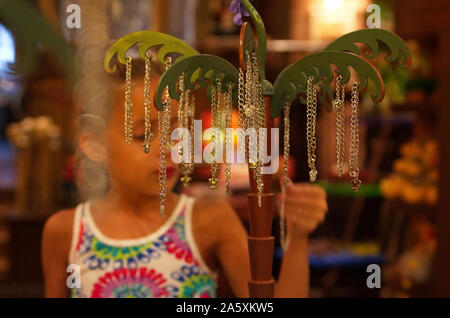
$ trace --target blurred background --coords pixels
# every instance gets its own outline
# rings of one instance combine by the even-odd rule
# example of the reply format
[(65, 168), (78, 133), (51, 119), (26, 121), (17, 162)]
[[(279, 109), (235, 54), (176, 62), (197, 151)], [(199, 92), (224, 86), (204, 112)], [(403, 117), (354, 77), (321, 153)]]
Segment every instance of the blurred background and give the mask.
[[(328, 106), (321, 102), (318, 119), (319, 184), (328, 192), (329, 213), (326, 220), (312, 236), (309, 250), (311, 297), (450, 297), (450, 198), (447, 194), (450, 188), (450, 149), (446, 144), (450, 136), (450, 73), (450, 2), (445, 0), (424, 1), (420, 0), (286, 0), (270, 1), (254, 0), (254, 4), (264, 20), (268, 37), (267, 77), (272, 82), (283, 68), (300, 57), (317, 51), (344, 33), (367, 27), (367, 6), (372, 3), (380, 5), (381, 28), (393, 31), (405, 39), (412, 53), (412, 66), (408, 71), (393, 67), (381, 56), (374, 61), (385, 82), (386, 96), (381, 104), (373, 104), (367, 94), (362, 95), (360, 164), (363, 183), (358, 193), (352, 191), (349, 180), (338, 179), (335, 161), (335, 113), (327, 112)], [(183, 39), (202, 52), (222, 56), (237, 66), (239, 27), (233, 24), (228, 0), (0, 0), (0, 297), (43, 297), (43, 281), (40, 264), (40, 242), (42, 227), (46, 219), (57, 210), (75, 206), (81, 199), (75, 184), (76, 173), (74, 141), (77, 115), (80, 110), (104, 103), (107, 97), (99, 93), (104, 75), (103, 59), (106, 48), (116, 39), (130, 32), (145, 30), (165, 32)], [(306, 108), (296, 101), (291, 110), (291, 178), (297, 182), (307, 181), (306, 143), (305, 138)], [(232, 194), (228, 197), (245, 226), (248, 226), (247, 203), (248, 181), (245, 168), (235, 167), (232, 173)], [(225, 196), (223, 189), (212, 191), (206, 186), (210, 168), (199, 166), (194, 173), (194, 182), (188, 190), (194, 196)], [(382, 266), (382, 289), (368, 289), (366, 267), (373, 263)], [(200, 91), (196, 117), (208, 120), (210, 116), (206, 95)], [(67, 23), (72, 10), (67, 11), (70, 4), (78, 4), (81, 9), (81, 28)], [(220, 279), (219, 296), (234, 296), (225, 279)], [(278, 275), (282, 251), (277, 246), (274, 258), (274, 277)], [(274, 219), (273, 230), (278, 245), (278, 220)], [(74, 74), (72, 62), (75, 54), (80, 62)]]

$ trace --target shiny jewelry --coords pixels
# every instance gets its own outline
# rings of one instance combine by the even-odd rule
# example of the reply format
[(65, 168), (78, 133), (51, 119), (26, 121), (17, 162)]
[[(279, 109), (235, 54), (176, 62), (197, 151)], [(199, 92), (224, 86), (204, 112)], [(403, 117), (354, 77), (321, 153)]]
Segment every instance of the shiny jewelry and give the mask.
[(152, 54), (146, 54), (145, 59), (145, 64), (144, 87), (144, 112), (145, 110), (144, 124), (145, 128), (143, 148), (145, 153), (149, 153), (150, 149), (150, 143), (154, 136), (151, 132), (150, 109), (151, 102), (150, 99), (150, 84), (151, 80), (150, 76), (151, 72), (151, 66)]
[(333, 102), (333, 109), (336, 110), (336, 159), (338, 176), (341, 177), (343, 173), (344, 160), (345, 146), (345, 87), (342, 83), (342, 76), (343, 75), (339, 74), (336, 79), (336, 96)]
[(315, 163), (316, 163), (316, 127), (317, 105), (317, 84), (313, 84), (313, 78), (312, 76), (307, 79), (307, 126), (306, 130), (307, 136), (307, 148), (308, 164), (310, 171), (309, 173), (310, 177), (310, 182), (315, 182), (318, 174)]
[(125, 129), (124, 127), (125, 133), (125, 139), (127, 143), (131, 143), (133, 139), (133, 118), (132, 109), (133, 107), (131, 99), (131, 88), (132, 66), (132, 58), (127, 56), (126, 63), (126, 67), (125, 90), (125, 101), (124, 105), (125, 113), (124, 117)]
[[(166, 155), (169, 145), (170, 120), (171, 108), (171, 101), (168, 89), (168, 87), (166, 87), (164, 99), (163, 103), (164, 109), (158, 112), (158, 122), (160, 138), (160, 150), (159, 173), (159, 179), (160, 187), (159, 191), (160, 201), (160, 213), (162, 217), (165, 217), (165, 206), (166, 194), (167, 190), (166, 188), (167, 174)], [(169, 56), (166, 60), (166, 71), (171, 65), (172, 61)]]
[(349, 163), (349, 174), (352, 179), (352, 187), (353, 191), (358, 191), (362, 180), (359, 179), (359, 120), (358, 116), (359, 100), (359, 82), (354, 81), (352, 85), (351, 98), (351, 128)]
[(287, 102), (284, 108), (284, 127), (283, 150), (283, 158), (284, 156), (283, 166), (282, 179), (280, 207), (280, 236), (281, 246), (283, 250), (286, 250), (288, 246), (288, 242), (286, 241), (285, 216), (286, 189), (289, 184), (288, 174), (289, 172), (289, 166), (290, 144), (290, 120), (289, 116), (291, 104)]

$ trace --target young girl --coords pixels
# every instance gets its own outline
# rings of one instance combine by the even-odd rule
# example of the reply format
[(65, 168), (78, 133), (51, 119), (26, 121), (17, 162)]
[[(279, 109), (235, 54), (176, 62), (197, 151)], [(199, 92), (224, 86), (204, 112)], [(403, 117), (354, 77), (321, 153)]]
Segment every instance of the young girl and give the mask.
[[(107, 189), (103, 195), (80, 204), (74, 209), (62, 210), (50, 217), (45, 224), (42, 241), (42, 258), (45, 281), (45, 297), (170, 297), (216, 297), (217, 271), (221, 269), (237, 297), (248, 297), (248, 284), (250, 273), (246, 231), (236, 214), (226, 200), (214, 199), (197, 200), (184, 194), (179, 195), (171, 191), (178, 177), (177, 165), (170, 160), (170, 152), (167, 156), (167, 181), (166, 218), (161, 218), (159, 208), (159, 152), (157, 112), (152, 106), (151, 125), (154, 138), (148, 154), (144, 152), (142, 146), (144, 134), (144, 82), (134, 76), (132, 93), (133, 105), (133, 141), (128, 145), (124, 139), (124, 106), (123, 87), (116, 87), (117, 96), (106, 118), (84, 115), (78, 141), (78, 146), (83, 156), (84, 166), (95, 165), (103, 168), (107, 176)], [(327, 209), (325, 192), (319, 186), (307, 184), (291, 184), (287, 190), (285, 212), (290, 245), (284, 256), (278, 281), (275, 286), (275, 297), (307, 297), (309, 280), (307, 248), (309, 235), (325, 217)], [(67, 283), (69, 274), (66, 270), (69, 264), (79, 265), (81, 286), (69, 290)], [(173, 128), (177, 126), (176, 101), (172, 101), (171, 115)], [(156, 87), (159, 79), (157, 74), (152, 74), (152, 87)], [(96, 179), (99, 185), (105, 183), (100, 173)]]

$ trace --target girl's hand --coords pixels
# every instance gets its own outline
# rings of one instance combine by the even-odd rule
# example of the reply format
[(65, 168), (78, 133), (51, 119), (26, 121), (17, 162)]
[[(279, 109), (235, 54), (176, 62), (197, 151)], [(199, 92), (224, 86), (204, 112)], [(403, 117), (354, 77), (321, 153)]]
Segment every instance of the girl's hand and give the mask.
[(316, 229), (318, 225), (324, 221), (328, 208), (326, 200), (326, 192), (320, 187), (316, 185), (307, 183), (293, 183), (289, 180), (290, 183), (286, 189), (285, 215), (287, 226), (287, 235), (291, 238), (305, 238)]

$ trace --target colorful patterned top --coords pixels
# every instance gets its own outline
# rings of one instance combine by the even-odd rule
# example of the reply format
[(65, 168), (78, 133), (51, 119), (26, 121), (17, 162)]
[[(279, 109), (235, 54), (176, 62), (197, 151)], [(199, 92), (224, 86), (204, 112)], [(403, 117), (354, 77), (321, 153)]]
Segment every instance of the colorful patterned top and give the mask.
[(80, 268), (80, 274), (81, 288), (71, 288), (71, 297), (84, 297), (105, 298), (140, 297), (144, 298), (157, 297), (186, 297), (193, 298), (216, 297), (216, 280), (217, 274), (211, 271), (203, 260), (193, 237), (192, 222), (192, 210), (194, 199), (182, 194), (175, 209), (165, 224), (153, 233), (141, 238), (125, 240), (112, 239), (107, 237), (97, 228), (91, 215), (89, 202), (83, 203), (76, 208), (74, 220), (74, 227), (71, 250), (69, 256), (69, 264), (77, 264)]

